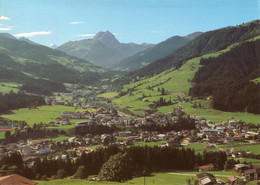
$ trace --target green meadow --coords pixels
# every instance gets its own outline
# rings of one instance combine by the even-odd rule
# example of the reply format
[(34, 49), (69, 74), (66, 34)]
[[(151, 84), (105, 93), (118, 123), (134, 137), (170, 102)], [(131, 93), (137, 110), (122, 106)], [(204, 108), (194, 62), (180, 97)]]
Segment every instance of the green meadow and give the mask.
[(151, 146), (149, 147), (157, 146), (162, 144), (166, 144), (167, 141), (160, 141), (156, 142), (136, 142), (135, 141), (134, 146)]
[(108, 99), (116, 97), (118, 94), (118, 92), (111, 92), (107, 93), (99, 94), (98, 97), (99, 97), (110, 98)]
[[(11, 120), (22, 120), (26, 121), (29, 125), (33, 125), (35, 123), (47, 123), (51, 121), (58, 122), (54, 119), (57, 117), (61, 116), (64, 111), (68, 111), (73, 112), (79, 111), (81, 112), (85, 110), (81, 109), (75, 109), (74, 107), (59, 105), (51, 106), (46, 106), (41, 106), (34, 109), (30, 109), (24, 108), (17, 110), (12, 111), (12, 113), (2, 115), (0, 116)], [(77, 120), (71, 120), (72, 123), (79, 121)], [(66, 126), (61, 126), (64, 127), (69, 127), (70, 125)]]
[(241, 150), (246, 151), (250, 151), (254, 153), (255, 154), (259, 155), (260, 153), (260, 144), (256, 144), (258, 145), (250, 145), (246, 146), (232, 147), (228, 149), (234, 148), (238, 151)]
[(186, 148), (190, 148), (196, 150), (206, 149), (206, 147), (205, 143), (190, 143), (192, 144), (188, 144), (188, 145), (184, 147)]
[(9, 91), (17, 92), (20, 90), (18, 89), (20, 85), (15, 83), (11, 83), (3, 82), (1, 83), (0, 84), (0, 93), (5, 93), (3, 94), (7, 93), (11, 92)]
[(257, 78), (253, 80), (252, 81), (257, 84), (259, 84), (260, 82), (260, 77), (258, 78)]
[[(76, 179), (67, 179), (48, 181), (35, 181), (40, 185), (54, 184), (65, 185), (93, 185), (97, 184), (106, 185), (129, 185), (133, 184), (138, 185), (143, 185), (145, 181), (146, 185), (152, 184), (159, 185), (182, 185), (187, 183), (187, 179), (190, 179), (191, 181), (192, 182), (197, 179), (196, 175), (202, 172), (165, 172), (163, 173), (154, 173), (148, 176), (144, 177), (137, 177), (124, 183), (110, 182), (104, 182), (100, 181), (100, 182), (91, 181)], [(234, 172), (224, 171), (211, 171), (207, 172), (210, 173), (217, 176), (215, 177), (226, 181), (228, 176), (234, 175), (238, 175), (238, 174)]]
[(239, 159), (240, 163), (249, 162), (250, 162), (254, 165), (260, 165), (260, 159), (246, 158), (241, 158)]
[(202, 118), (204, 118), (210, 120), (214, 122), (222, 122), (227, 120), (228, 119), (239, 120), (243, 121), (247, 123), (260, 124), (260, 115), (250, 113), (240, 112), (226, 112), (214, 109), (209, 107), (201, 108), (193, 108), (191, 103), (181, 103), (181, 104), (183, 107), (185, 112), (191, 115), (196, 115)]
[[(57, 141), (67, 140), (72, 137), (70, 136), (66, 136), (60, 135), (59, 137), (55, 138), (45, 138), (45, 140), (54, 141), (59, 142)], [(36, 139), (38, 140), (34, 140), (37, 141), (42, 139)]]
[[(125, 85), (124, 84), (123, 91), (125, 91), (128, 89), (135, 88), (131, 95), (128, 94), (124, 96), (111, 100), (121, 108), (124, 108), (135, 114), (145, 113), (145, 110), (150, 110), (149, 105), (158, 100), (162, 97), (167, 100), (171, 99), (172, 100), (176, 99), (176, 95), (183, 96), (187, 96), (189, 91), (192, 86), (191, 80), (193, 79), (195, 74), (200, 67), (200, 58), (216, 57), (225, 52), (229, 51), (231, 48), (236, 46), (238, 44), (233, 44), (227, 48), (218, 52), (204, 55), (187, 61), (183, 66), (178, 69), (173, 68), (163, 72), (150, 78), (142, 79), (139, 81)], [(180, 103), (184, 107), (184, 111), (191, 115), (196, 115), (202, 118), (205, 118), (214, 122), (220, 122), (225, 121), (228, 119), (241, 120), (247, 123), (260, 124), (260, 115), (242, 112), (227, 112), (216, 110), (210, 107), (211, 102), (206, 100), (195, 100), (194, 102), (200, 103), (203, 105), (202, 108), (192, 108), (193, 104), (189, 103)], [(178, 103), (172, 105), (159, 107), (157, 112), (167, 113), (172, 112), (174, 108), (178, 107)], [(161, 92), (158, 91), (158, 88), (162, 89), (163, 88), (167, 91), (166, 95), (161, 95)], [(259, 83), (260, 79), (259, 77), (253, 81)]]

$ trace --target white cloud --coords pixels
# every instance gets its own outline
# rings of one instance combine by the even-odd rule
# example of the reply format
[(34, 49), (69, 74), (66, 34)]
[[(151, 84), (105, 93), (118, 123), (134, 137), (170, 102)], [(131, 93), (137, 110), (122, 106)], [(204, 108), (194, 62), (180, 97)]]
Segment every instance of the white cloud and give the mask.
[(70, 22), (70, 24), (83, 24), (85, 22)]
[(0, 15), (0, 20), (11, 20), (9, 19), (11, 18), (7, 17)]
[(13, 36), (20, 37), (31, 37), (39, 35), (47, 35), (52, 34), (52, 31), (40, 31), (36, 32), (32, 32), (26, 33), (20, 33)]
[(91, 33), (87, 34), (75, 35), (78, 37), (91, 37), (96, 35), (94, 34), (89, 34)]
[(0, 31), (8, 31), (12, 29), (10, 28), (1, 28), (0, 26)]

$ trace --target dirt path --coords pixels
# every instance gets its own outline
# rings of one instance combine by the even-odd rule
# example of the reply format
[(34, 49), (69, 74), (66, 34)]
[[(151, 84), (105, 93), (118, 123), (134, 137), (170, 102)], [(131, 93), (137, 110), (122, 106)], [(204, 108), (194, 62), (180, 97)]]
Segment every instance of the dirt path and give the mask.
[[(182, 173), (167, 173), (170, 174), (177, 175), (190, 176), (196, 176), (196, 174), (188, 174), (184, 173), (186, 174)], [(219, 177), (228, 177), (232, 175), (223, 175), (215, 174), (217, 175), (213, 174), (214, 176)]]

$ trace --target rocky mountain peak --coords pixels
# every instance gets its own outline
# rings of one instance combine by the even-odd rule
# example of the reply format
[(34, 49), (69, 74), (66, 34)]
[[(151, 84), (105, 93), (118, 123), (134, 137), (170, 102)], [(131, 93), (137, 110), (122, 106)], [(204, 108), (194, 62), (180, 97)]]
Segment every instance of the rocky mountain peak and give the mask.
[(107, 45), (116, 45), (120, 44), (119, 42), (111, 32), (107, 31), (105, 32), (99, 32), (94, 36), (93, 40), (98, 40), (102, 42)]

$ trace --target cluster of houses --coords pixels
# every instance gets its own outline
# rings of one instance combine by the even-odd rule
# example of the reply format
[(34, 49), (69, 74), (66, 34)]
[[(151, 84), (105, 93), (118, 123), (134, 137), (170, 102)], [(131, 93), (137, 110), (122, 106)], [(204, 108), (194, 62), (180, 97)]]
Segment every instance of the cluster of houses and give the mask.
[(197, 174), (198, 182), (199, 185), (203, 185), (220, 184), (226, 185), (227, 184), (232, 185), (242, 183), (236, 182), (240, 180), (239, 179), (243, 181), (244, 182), (256, 181), (259, 180), (260, 174), (260, 168), (252, 167), (250, 165), (240, 163), (242, 164), (236, 164), (235, 166), (235, 170), (241, 174), (240, 176), (230, 176), (226, 179), (228, 179), (228, 183), (225, 182), (220, 179), (218, 179), (213, 175), (210, 173), (206, 173), (206, 171), (209, 171), (214, 170), (214, 165), (212, 164), (204, 165), (199, 167), (199, 171), (203, 172), (204, 173)]
[(4, 155), (9, 154), (9, 155), (13, 153), (18, 152), (23, 156), (23, 160), (25, 163), (28, 162), (28, 161), (40, 156), (43, 156), (50, 153), (51, 152), (51, 148), (49, 144), (46, 140), (34, 141), (33, 142), (30, 138), (26, 141), (22, 140), (16, 143), (13, 143), (7, 146), (1, 145), (0, 148), (0, 157), (1, 159)]
[[(136, 142), (150, 142), (165, 141), (165, 143), (160, 145), (162, 147), (178, 147), (190, 144), (190, 143), (205, 142), (210, 146), (216, 147), (218, 144), (239, 142), (256, 143), (260, 142), (259, 130), (252, 131), (247, 127), (234, 120), (229, 120), (219, 123), (214, 123), (208, 120), (199, 117), (195, 115), (189, 115), (185, 114), (181, 106), (165, 115), (159, 112), (147, 115), (143, 113), (138, 115), (127, 118), (116, 111), (103, 108), (97, 108), (95, 112), (83, 111), (85, 112), (64, 112), (61, 116), (56, 118), (56, 121), (61, 125), (69, 125), (71, 119), (81, 119), (82, 121), (75, 123), (75, 127), (79, 127), (97, 124), (100, 124), (108, 126), (119, 126), (127, 128), (135, 127), (136, 128), (143, 125), (149, 126), (152, 125), (165, 125), (176, 122), (181, 118), (192, 119), (195, 121), (195, 127), (194, 132), (187, 130), (165, 132), (163, 133), (156, 131), (151, 132), (147, 131), (137, 131), (133, 132), (128, 129), (110, 134), (106, 134), (100, 135), (100, 142), (95, 141), (94, 136), (87, 133), (84, 137), (73, 137), (67, 140), (56, 142), (43, 140), (39, 141), (33, 141), (29, 139), (26, 141), (22, 141), (6, 146), (0, 146), (0, 157), (7, 153), (11, 153), (17, 151), (23, 155), (23, 159), (29, 166), (31, 159), (52, 153), (58, 149), (58, 154), (63, 159), (74, 156), (75, 157), (79, 156), (84, 152), (91, 152), (100, 149), (100, 147), (92, 148), (94, 147), (88, 148), (91, 146), (104, 143), (106, 141), (120, 145), (132, 145)], [(215, 177), (204, 172), (203, 175), (199, 175), (198, 178), (200, 184), (210, 184), (217, 182)], [(259, 170), (255, 169), (256, 170), (245, 168), (244, 172), (246, 180), (259, 179)], [(240, 155), (240, 151), (236, 151), (235, 149), (227, 150), (223, 149), (222, 151), (231, 156), (236, 157)], [(212, 163), (199, 167), (199, 171), (203, 172), (214, 169)], [(50, 122), (47, 126), (57, 126), (56, 122)], [(236, 177), (230, 178), (230, 182), (234, 182)]]

